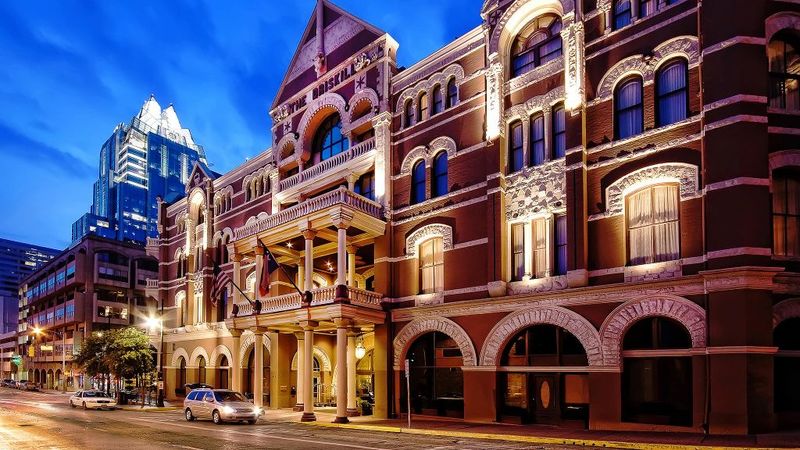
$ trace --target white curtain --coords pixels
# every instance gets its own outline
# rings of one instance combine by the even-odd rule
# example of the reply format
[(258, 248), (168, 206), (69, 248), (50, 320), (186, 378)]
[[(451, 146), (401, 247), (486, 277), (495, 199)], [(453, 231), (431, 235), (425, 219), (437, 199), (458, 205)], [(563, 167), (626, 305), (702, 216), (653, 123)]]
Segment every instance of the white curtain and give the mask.
[(538, 219), (533, 221), (533, 239), (534, 267), (533, 269), (535, 278), (541, 278), (546, 276), (548, 267), (547, 238), (548, 231), (546, 219)]
[(420, 277), (421, 293), (441, 292), (443, 289), (443, 242), (442, 238), (433, 238), (421, 244), (419, 250)]
[(525, 245), (524, 240), (524, 224), (521, 223), (512, 225), (512, 245), (513, 263), (512, 272), (514, 280), (521, 280), (525, 274), (525, 253), (524, 249)]
[(629, 237), (629, 260), (631, 265), (643, 264), (652, 262), (673, 260), (678, 258), (680, 254), (679, 223), (678, 218), (679, 197), (677, 185), (663, 185), (644, 189), (629, 196), (627, 203), (627, 217)]

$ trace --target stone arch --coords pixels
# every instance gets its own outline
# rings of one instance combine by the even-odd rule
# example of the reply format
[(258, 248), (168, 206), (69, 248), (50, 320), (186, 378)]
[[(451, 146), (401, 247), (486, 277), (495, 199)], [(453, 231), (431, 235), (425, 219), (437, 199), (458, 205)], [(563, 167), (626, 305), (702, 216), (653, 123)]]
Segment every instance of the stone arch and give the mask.
[[(295, 152), (298, 146), (296, 136), (292, 131), (283, 135), (279, 141), (275, 144), (276, 154), (277, 157), (275, 158), (279, 163), (285, 160), (290, 160), (289, 156), (294, 155)], [(289, 145), (291, 145), (292, 151), (290, 154), (288, 151), (284, 157), (284, 149)]]
[(563, 101), (565, 96), (564, 86), (560, 86), (544, 94), (532, 98), (521, 104), (516, 105), (506, 110), (505, 114), (506, 122), (510, 123), (517, 120), (528, 121), (533, 114), (543, 111), (547, 109), (552, 109), (553, 106)]
[[(326, 372), (331, 372), (332, 366), (330, 358), (323, 350), (316, 346), (313, 346), (313, 354), (320, 362), (320, 367), (321, 371)], [(297, 371), (298, 359), (299, 357), (296, 351), (293, 356), (291, 361), (290, 370)]]
[(202, 355), (206, 362), (206, 366), (208, 366), (210, 360), (208, 354), (207, 350), (201, 346), (196, 346), (192, 353), (190, 357), (187, 362), (187, 367), (191, 367), (194, 368), (198, 367), (197, 359)]
[(542, 306), (511, 313), (496, 324), (489, 334), (481, 349), (480, 362), (481, 366), (497, 366), (500, 362), (501, 354), (508, 340), (520, 331), (530, 326), (541, 324), (555, 325), (572, 333), (581, 343), (586, 353), (589, 366), (602, 366), (603, 359), (599, 333), (591, 323), (578, 313), (559, 306)]
[(178, 347), (178, 348), (174, 350), (171, 361), (171, 366), (177, 368), (179, 365), (179, 358), (183, 358), (186, 363), (188, 368), (190, 359), (188, 354), (186, 350), (182, 347)]
[[(380, 104), (380, 101), (377, 94), (374, 89), (370, 88), (365, 88), (360, 91), (354, 94), (350, 99), (348, 105), (348, 109), (350, 113), (356, 110), (356, 106), (363, 101), (369, 101), (372, 109), (378, 108)], [(351, 119), (352, 122), (352, 116)]]
[(334, 110), (338, 113), (342, 122), (342, 134), (346, 136), (349, 132), (351, 124), (347, 104), (343, 97), (337, 93), (327, 92), (313, 101), (309, 104), (299, 123), (298, 128), (299, 139), (295, 148), (295, 156), (298, 160), (303, 154), (310, 154), (309, 144), (313, 136), (312, 130), (309, 129), (312, 124), (319, 121), (317, 115)]
[(477, 355), (473, 344), (470, 338), (464, 329), (456, 323), (447, 318), (441, 317), (430, 317), (428, 318), (419, 318), (412, 321), (407, 325), (398, 333), (393, 342), (394, 352), (394, 367), (398, 369), (402, 368), (408, 348), (414, 340), (425, 333), (438, 331), (445, 334), (455, 340), (461, 352), (463, 360), (463, 366), (477, 366)]
[(626, 195), (647, 186), (667, 181), (679, 183), (680, 200), (684, 200), (697, 196), (699, 192), (699, 171), (696, 165), (684, 163), (665, 163), (653, 165), (636, 170), (623, 176), (609, 185), (605, 193), (606, 209), (605, 216), (611, 216), (623, 213)]
[(773, 306), (773, 328), (777, 327), (781, 322), (787, 319), (792, 318), (800, 317), (800, 298), (792, 298), (784, 300)]
[(430, 167), (432, 158), (442, 150), (448, 151), (448, 158), (454, 157), (457, 153), (457, 146), (455, 141), (451, 138), (447, 136), (441, 136), (434, 139), (426, 146), (418, 146), (411, 150), (404, 158), (401, 165), (400, 175), (409, 175), (416, 162), (421, 159), (425, 160), (426, 167)]
[(207, 367), (212, 368), (220, 367), (218, 363), (221, 356), (225, 356), (227, 358), (229, 365), (233, 363), (232, 353), (228, 347), (224, 345), (220, 344), (215, 347), (211, 354)]
[(401, 168), (400, 175), (406, 175), (411, 173), (411, 169), (417, 161), (421, 159), (426, 161), (427, 166), (428, 153), (428, 149), (424, 146), (418, 146), (413, 149), (406, 155), (401, 164)]
[(419, 96), (423, 93), (427, 93), (432, 99), (433, 88), (438, 85), (444, 97), (445, 94), (446, 84), (451, 78), (455, 78), (456, 85), (460, 86), (464, 79), (464, 68), (460, 65), (455, 63), (448, 66), (443, 70), (432, 75), (428, 79), (418, 82), (414, 85), (404, 90), (398, 98), (395, 111), (402, 111), (404, 115), (406, 102), (411, 101), (413, 110), (416, 110)]
[(768, 17), (765, 22), (765, 36), (767, 45), (771, 41), (775, 34), (785, 29), (792, 29), (800, 33), (800, 14), (795, 12), (786, 11), (782, 11)]
[(312, 282), (316, 282), (320, 287), (325, 287), (330, 285), (330, 281), (318, 273), (316, 272), (312, 272)]
[(441, 237), (443, 240), (443, 251), (451, 250), (453, 247), (453, 231), (451, 226), (449, 225), (438, 223), (434, 223), (423, 226), (406, 237), (406, 254), (410, 257), (415, 257), (417, 253), (417, 249), (420, 244), (429, 238), (434, 237)]
[[(247, 331), (242, 334), (240, 345), (239, 356), (240, 368), (246, 368), (247, 362), (246, 357), (250, 349), (254, 344), (255, 340), (255, 336), (251, 331)], [(263, 338), (263, 346), (265, 347), (265, 351), (269, 353), (271, 346), (271, 341), (268, 335), (264, 333)]]
[(609, 314), (602, 325), (600, 331), (604, 364), (608, 366), (619, 366), (621, 362), (621, 345), (625, 334), (629, 327), (641, 319), (652, 317), (666, 317), (681, 323), (690, 333), (693, 348), (701, 348), (706, 346), (706, 328), (705, 324), (706, 314), (705, 310), (693, 302), (681, 297), (666, 294), (631, 300), (622, 304)]
[(786, 150), (770, 153), (769, 158), (769, 164), (770, 172), (783, 167), (796, 166), (800, 167), (800, 149), (792, 149), (790, 150)]
[[(552, 13), (562, 17), (565, 27), (568, 23), (566, 16), (575, 11), (574, 0), (519, 0), (503, 12), (491, 33), (489, 40), (488, 55), (501, 54), (503, 59), (507, 59), (507, 55), (510, 51), (512, 41), (517, 35), (532, 19), (543, 14)], [(487, 0), (483, 8), (482, 16), (487, 17), (491, 8), (491, 0)]]

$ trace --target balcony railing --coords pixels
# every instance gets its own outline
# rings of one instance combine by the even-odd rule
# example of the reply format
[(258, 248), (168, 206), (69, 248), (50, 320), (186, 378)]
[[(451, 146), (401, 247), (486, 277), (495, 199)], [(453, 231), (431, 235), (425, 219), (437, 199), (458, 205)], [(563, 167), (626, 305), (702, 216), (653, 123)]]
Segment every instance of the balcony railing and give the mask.
[(158, 288), (158, 279), (153, 279), (150, 278), (146, 279), (146, 288), (150, 289), (151, 288), (156, 289), (154, 288)]
[[(272, 297), (262, 300), (261, 314), (287, 311), (301, 308), (302, 304), (302, 299), (299, 293), (293, 293)], [(350, 303), (356, 305), (376, 309), (381, 309), (381, 303), (382, 294), (352, 287), (348, 287), (348, 295)], [(331, 304), (335, 301), (336, 286), (328, 286), (312, 290), (313, 298), (311, 306), (317, 306)], [(248, 316), (254, 313), (253, 305), (250, 302), (238, 304), (238, 317)]]
[(375, 138), (371, 138), (352, 147), (346, 151), (332, 157), (285, 179), (280, 181), (279, 186), (280, 192), (291, 188), (307, 180), (314, 178), (331, 169), (367, 153), (375, 148)]
[(341, 187), (338, 189), (307, 200), (299, 204), (250, 224), (236, 229), (235, 234), (236, 239), (242, 239), (258, 233), (278, 226), (313, 213), (338, 204), (344, 204), (374, 217), (382, 219), (382, 205)]

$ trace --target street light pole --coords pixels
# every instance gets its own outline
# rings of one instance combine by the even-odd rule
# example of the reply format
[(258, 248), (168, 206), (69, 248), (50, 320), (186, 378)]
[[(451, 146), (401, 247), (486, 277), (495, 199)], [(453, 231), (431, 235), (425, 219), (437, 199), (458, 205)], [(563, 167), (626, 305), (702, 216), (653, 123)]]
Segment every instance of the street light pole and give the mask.
[(62, 386), (65, 393), (67, 389), (66, 383), (67, 379), (65, 366), (66, 367), (65, 361), (66, 355), (66, 341), (65, 337), (66, 335), (63, 330), (58, 332), (57, 332), (60, 336), (62, 343), (61, 342), (62, 350), (62, 372), (61, 372), (63, 380)]

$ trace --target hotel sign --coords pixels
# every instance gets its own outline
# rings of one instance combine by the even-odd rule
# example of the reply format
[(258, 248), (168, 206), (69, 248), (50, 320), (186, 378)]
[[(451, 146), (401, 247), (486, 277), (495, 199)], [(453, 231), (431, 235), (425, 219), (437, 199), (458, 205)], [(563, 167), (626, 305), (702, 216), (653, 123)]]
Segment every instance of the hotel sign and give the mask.
[(346, 80), (356, 73), (355, 63), (351, 63), (328, 78), (315, 86), (304, 95), (278, 108), (275, 115), (286, 117), (305, 107), (309, 101), (316, 99), (326, 93), (335, 89)]

